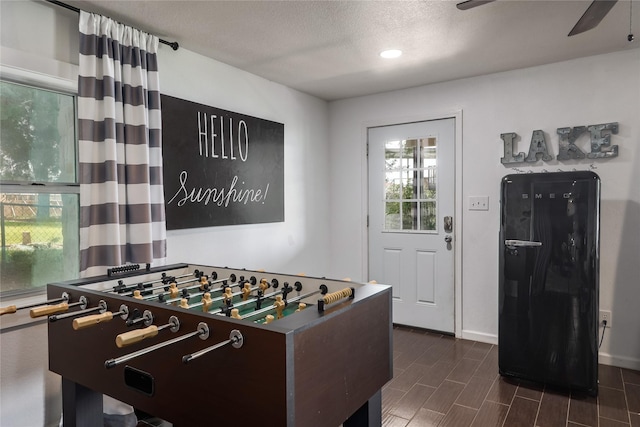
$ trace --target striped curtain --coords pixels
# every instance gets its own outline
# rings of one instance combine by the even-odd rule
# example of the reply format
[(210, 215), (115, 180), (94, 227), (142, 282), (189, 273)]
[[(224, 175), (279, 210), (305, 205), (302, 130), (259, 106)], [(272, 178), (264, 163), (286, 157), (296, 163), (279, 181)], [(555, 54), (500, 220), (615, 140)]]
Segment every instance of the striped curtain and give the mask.
[(78, 88), (80, 215), (80, 260), (82, 277), (106, 274), (106, 268), (131, 263), (163, 264), (166, 257), (166, 234), (162, 171), (160, 94), (157, 61), (158, 38), (118, 23), (109, 18), (81, 11), (79, 24), (80, 36), (79, 74)]

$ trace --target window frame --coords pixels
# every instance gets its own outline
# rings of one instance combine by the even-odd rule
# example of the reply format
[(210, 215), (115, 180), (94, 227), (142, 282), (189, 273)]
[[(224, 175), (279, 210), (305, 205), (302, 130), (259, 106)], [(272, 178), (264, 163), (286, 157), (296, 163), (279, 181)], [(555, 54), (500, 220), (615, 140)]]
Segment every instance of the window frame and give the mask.
[[(77, 83), (71, 80), (34, 72), (27, 70), (0, 65), (0, 81), (25, 86), (73, 97), (74, 117), (74, 158), (76, 174), (74, 182), (55, 182), (23, 181), (0, 181), (0, 192), (9, 194), (30, 193), (63, 194), (76, 194), (78, 198), (78, 213), (80, 209), (79, 157), (78, 124), (78, 104)], [(41, 295), (46, 293), (46, 284), (37, 288), (19, 289), (4, 291), (0, 290), (0, 297), (5, 300)], [(79, 242), (80, 226), (78, 217), (78, 225), (77, 236)], [(80, 255), (78, 247), (78, 260)]]

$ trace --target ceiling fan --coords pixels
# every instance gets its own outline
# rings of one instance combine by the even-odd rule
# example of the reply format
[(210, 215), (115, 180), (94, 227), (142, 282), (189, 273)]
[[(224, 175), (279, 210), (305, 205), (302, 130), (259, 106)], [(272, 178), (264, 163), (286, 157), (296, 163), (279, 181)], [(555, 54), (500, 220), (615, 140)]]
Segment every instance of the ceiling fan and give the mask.
[[(596, 27), (608, 13), (615, 4), (616, 4), (617, 0), (594, 0), (587, 9), (569, 33), (568, 36), (572, 36), (592, 29)], [(496, 0), (468, 0), (460, 2), (456, 5), (459, 10), (466, 10), (495, 1)]]

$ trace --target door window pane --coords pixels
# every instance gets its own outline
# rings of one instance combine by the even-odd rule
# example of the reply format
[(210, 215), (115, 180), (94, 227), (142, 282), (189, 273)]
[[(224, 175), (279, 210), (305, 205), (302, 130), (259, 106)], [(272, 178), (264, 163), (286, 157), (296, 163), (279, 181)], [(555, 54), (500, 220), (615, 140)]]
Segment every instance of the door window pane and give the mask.
[(402, 189), (402, 179), (398, 177), (396, 172), (392, 172), (387, 174), (385, 185), (385, 199), (389, 200), (392, 199), (398, 200), (401, 199)]
[(385, 205), (385, 229), (390, 230), (401, 230), (400, 211), (400, 202), (386, 202)]
[(422, 202), (421, 205), (420, 215), (421, 229), (424, 230), (436, 230), (436, 217), (435, 202)]
[(402, 216), (403, 220), (403, 230), (415, 230), (419, 228), (417, 228), (418, 206), (418, 202), (402, 202), (403, 208)]
[(400, 141), (388, 141), (385, 145), (385, 170), (395, 170), (399, 168), (401, 160)]
[(388, 141), (385, 145), (385, 201), (385, 231), (410, 231), (423, 232), (436, 230), (437, 206), (437, 143), (436, 137), (431, 136), (424, 138), (420, 138), (397, 141)]

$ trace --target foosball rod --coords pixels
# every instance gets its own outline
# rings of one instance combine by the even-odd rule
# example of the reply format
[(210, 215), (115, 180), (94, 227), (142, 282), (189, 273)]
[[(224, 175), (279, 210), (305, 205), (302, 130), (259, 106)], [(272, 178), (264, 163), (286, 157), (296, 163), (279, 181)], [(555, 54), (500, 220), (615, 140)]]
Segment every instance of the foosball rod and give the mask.
[[(180, 281), (182, 282), (173, 281), (167, 284), (162, 284), (164, 285), (149, 288), (145, 289), (134, 289), (133, 291), (122, 294), (122, 295), (127, 296), (134, 295), (136, 291), (147, 292), (152, 292), (161, 289), (165, 289), (175, 283), (177, 289), (183, 289), (178, 287), (178, 286), (196, 281), (200, 281), (202, 278), (197, 277), (188, 280)], [(165, 294), (170, 292), (165, 290), (166, 291), (161, 293), (142, 296), (141, 300), (150, 300), (158, 297)]]
[[(264, 300), (272, 298), (278, 295), (284, 294), (285, 289), (280, 290), (272, 292), (272, 293), (250, 299), (233, 304), (232, 308), (241, 307), (248, 304), (257, 302), (259, 300)], [(214, 314), (225, 314), (224, 307), (217, 307), (206, 312)], [(203, 301), (189, 305), (189, 309), (197, 307), (204, 305)], [(211, 299), (211, 303), (223, 300), (227, 297), (218, 297)], [(242, 293), (236, 293), (231, 295), (234, 296), (242, 295)]]
[[(244, 320), (251, 317), (255, 317), (261, 314), (267, 313), (271, 311), (276, 310), (276, 307), (272, 305), (259, 310), (256, 310), (247, 314), (241, 316)], [(323, 290), (317, 290), (303, 295), (297, 296), (287, 300), (287, 304), (295, 302), (300, 300), (323, 292)], [(218, 314), (220, 313), (215, 313)]]
[(229, 344), (231, 344), (235, 348), (241, 348), (244, 342), (243, 335), (237, 330), (235, 329), (231, 331), (228, 341), (226, 340), (212, 346), (191, 354), (183, 356), (182, 360), (185, 364), (195, 359), (200, 357), (205, 354)]
[[(239, 302), (233, 305), (234, 308), (242, 307), (243, 306), (258, 301), (258, 297), (254, 297), (245, 301)], [(269, 294), (267, 294), (262, 297), (259, 298), (261, 299), (267, 299), (272, 298), (283, 293), (285, 291), (283, 290), (278, 290), (280, 291), (275, 291)], [(210, 310), (209, 313), (213, 312), (215, 310)]]
[(62, 296), (59, 298), (52, 299), (42, 302), (26, 305), (21, 306), (11, 305), (6, 307), (0, 308), (0, 315), (17, 313), (16, 311), (35, 307), (39, 307), (57, 303), (64, 301), (65, 302), (69, 300), (69, 296), (67, 292), (63, 292)]
[(98, 311), (100, 311), (100, 313), (104, 313), (107, 309), (107, 305), (104, 300), (100, 300), (98, 306), (91, 308), (87, 308), (89, 309), (84, 308), (81, 310), (73, 312), (61, 314), (56, 314), (49, 316), (49, 321), (54, 322), (60, 320), (66, 319), (66, 318), (82, 316), (88, 314)]
[(209, 337), (209, 328), (207, 324), (203, 322), (200, 322), (196, 331), (184, 335), (155, 345), (123, 356), (105, 361), (105, 368), (109, 369), (140, 356), (144, 355), (159, 349), (190, 338), (198, 336), (200, 339), (205, 340)]
[[(133, 284), (128, 287), (131, 289), (121, 293), (118, 292), (118, 286), (114, 287), (111, 293), (115, 293), (121, 296), (128, 296), (132, 295), (135, 290), (144, 290), (146, 291), (160, 289), (166, 286), (164, 283), (163, 286), (154, 287), (146, 289), (137, 289), (139, 285), (143, 287), (146, 285), (152, 285), (161, 282), (166, 283), (165, 281), (168, 279), (177, 279), (186, 277), (190, 277), (194, 274), (192, 273), (185, 274), (176, 276), (164, 276), (161, 278), (146, 282), (142, 282), (137, 284)], [(136, 289), (132, 289), (132, 287), (136, 287)]]
[[(207, 293), (220, 292), (226, 292), (226, 289), (230, 289), (236, 287), (241, 287), (249, 282), (255, 285), (255, 280), (240, 279), (240, 281), (215, 289), (211, 289), (188, 295), (182, 295), (178, 297), (174, 297), (163, 302), (172, 303), (180, 301), (184, 298), (188, 300), (199, 296), (203, 296)], [(278, 283), (276, 279), (274, 279), (270, 282), (263, 278), (258, 285), (249, 289), (249, 293), (250, 293), (256, 290), (265, 290), (272, 286), (277, 289)], [(243, 288), (238, 292), (234, 293), (230, 296), (227, 295), (211, 299), (211, 303), (230, 298), (240, 295), (244, 295), (244, 290)], [(212, 284), (226, 281), (231, 278), (226, 279), (221, 279), (211, 282)], [(196, 303), (189, 307), (189, 308), (201, 306), (205, 303), (199, 302), (201, 303)], [(188, 287), (181, 289), (192, 289), (198, 286)]]
[[(244, 295), (243, 291), (233, 293), (229, 294), (225, 294), (219, 297), (212, 298), (206, 303), (212, 304), (216, 302), (223, 301), (230, 299), (234, 297)], [(165, 301), (168, 303), (176, 302), (186, 298), (188, 300), (192, 298), (206, 294), (208, 292), (203, 292), (190, 295), (186, 297), (174, 298)], [(191, 305), (189, 305), (189, 309), (202, 306), (204, 305), (204, 301), (200, 301)], [(245, 303), (256, 301), (256, 299), (244, 301), (242, 303), (234, 304), (234, 306), (247, 304)], [(276, 295), (283, 292), (282, 290), (265, 296), (262, 298), (266, 298), (273, 295)], [(258, 286), (250, 289), (250, 292), (261, 289), (263, 289)], [(212, 311), (220, 309), (218, 308), (211, 310), (207, 310), (210, 312), (214, 312)], [(222, 288), (214, 290), (217, 291), (223, 290)], [(232, 287), (233, 286), (228, 286), (225, 290)]]
[(120, 348), (139, 342), (147, 338), (153, 337), (163, 330), (169, 328), (171, 332), (177, 332), (180, 327), (179, 319), (175, 316), (171, 316), (168, 323), (160, 326), (152, 325), (145, 328), (138, 329), (123, 333), (118, 335), (115, 340), (117, 348)]
[(73, 303), (64, 302), (54, 305), (43, 306), (32, 308), (30, 311), (30, 317), (35, 318), (59, 313), (67, 311), (71, 307), (79, 306), (84, 310), (88, 304), (88, 300), (85, 296), (81, 296), (77, 302)]
[(110, 321), (116, 316), (120, 316), (123, 320), (127, 320), (129, 314), (129, 310), (126, 305), (122, 304), (120, 307), (118, 312), (114, 313), (110, 311), (105, 311), (99, 314), (86, 316), (79, 318), (73, 319), (72, 326), (74, 330), (78, 330), (87, 328), (101, 323)]
[[(165, 300), (161, 301), (168, 304), (181, 301), (181, 299), (185, 298), (189, 299), (204, 295), (206, 293), (219, 292), (223, 291), (227, 288), (231, 288), (239, 286), (239, 282), (234, 284), (223, 287), (208, 290), (184, 296), (182, 295)], [(229, 279), (218, 279), (218, 280), (210, 282), (212, 284), (223, 282)], [(198, 288), (198, 286), (188, 287), (180, 288), (181, 291), (186, 290)], [(241, 294), (242, 293), (237, 293), (233, 296)], [(222, 299), (225, 297), (215, 297)], [(213, 301), (217, 301), (214, 298)], [(166, 292), (162, 294), (166, 294)]]
[[(169, 284), (169, 286), (174, 283), (176, 284), (176, 291), (180, 291), (198, 288), (202, 285), (200, 284), (189, 287), (178, 288), (179, 285), (182, 285), (187, 283), (191, 283), (197, 280), (201, 280), (199, 278), (192, 279), (180, 282), (173, 282)], [(141, 299), (146, 301), (154, 299), (159, 299), (166, 295), (171, 295), (171, 291), (166, 291), (161, 293), (144, 296), (141, 296), (140, 300)], [(167, 285), (155, 287), (153, 288), (145, 289), (142, 291), (151, 291), (161, 289), (166, 289)], [(212, 284), (223, 282), (230, 279), (226, 278), (224, 279), (217, 279), (213, 281), (207, 283)], [(133, 290), (134, 295), (136, 291), (140, 290)], [(161, 302), (167, 302), (166, 300)], [(176, 299), (179, 300), (180, 298)]]

